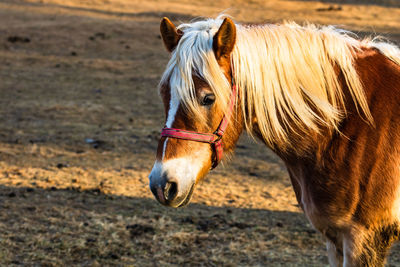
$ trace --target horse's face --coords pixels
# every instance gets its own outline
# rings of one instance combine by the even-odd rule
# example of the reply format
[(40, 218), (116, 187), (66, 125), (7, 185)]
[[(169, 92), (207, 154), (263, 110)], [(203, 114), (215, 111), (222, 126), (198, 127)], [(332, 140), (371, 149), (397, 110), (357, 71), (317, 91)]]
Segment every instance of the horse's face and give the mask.
[[(186, 205), (190, 200), (196, 183), (207, 174), (211, 167), (215, 156), (211, 144), (168, 137), (161, 137), (158, 145), (156, 161), (149, 177), (151, 190), (158, 201), (164, 205), (177, 207)], [(195, 92), (195, 97), (199, 107), (199, 111), (203, 118), (200, 120), (192, 114), (181, 104), (173, 84), (169, 83), (162, 85), (160, 91), (164, 104), (166, 116), (166, 127), (202, 133), (213, 133), (218, 127), (224, 115), (225, 111), (218, 107), (213, 90), (202, 77), (192, 76)], [(230, 20), (223, 23), (213, 39), (213, 49), (217, 60), (228, 81), (231, 81), (230, 55), (235, 41), (234, 23)], [(239, 137), (242, 128), (239, 116), (234, 108), (234, 113), (222, 139), (224, 152), (232, 150)], [(161, 32), (165, 45), (169, 51), (173, 50), (179, 41), (181, 34), (168, 19), (164, 18), (161, 24)], [(230, 39), (226, 37), (226, 32), (230, 35)], [(226, 46), (225, 42), (229, 42), (230, 47)]]

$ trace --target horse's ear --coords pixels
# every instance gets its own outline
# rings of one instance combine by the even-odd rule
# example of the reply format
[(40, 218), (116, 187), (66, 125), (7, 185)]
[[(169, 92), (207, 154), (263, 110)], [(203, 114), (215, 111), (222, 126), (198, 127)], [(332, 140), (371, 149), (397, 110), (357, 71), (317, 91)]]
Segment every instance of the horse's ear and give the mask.
[(172, 52), (177, 45), (182, 35), (182, 33), (179, 29), (178, 31), (175, 26), (168, 18), (164, 17), (161, 22), (160, 26), (160, 30), (163, 41), (165, 46), (169, 52)]
[(213, 50), (218, 61), (221, 57), (228, 56), (229, 56), (232, 51), (235, 44), (236, 38), (236, 27), (233, 21), (229, 18), (225, 18), (217, 33), (215, 35), (213, 39)]

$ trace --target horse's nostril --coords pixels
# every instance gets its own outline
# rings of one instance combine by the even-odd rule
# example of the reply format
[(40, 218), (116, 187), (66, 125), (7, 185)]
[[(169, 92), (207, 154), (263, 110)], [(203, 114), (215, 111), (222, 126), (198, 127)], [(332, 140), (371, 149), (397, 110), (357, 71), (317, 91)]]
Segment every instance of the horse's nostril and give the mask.
[(175, 182), (167, 182), (164, 191), (164, 195), (166, 199), (170, 201), (174, 199), (177, 195), (178, 191), (177, 183)]

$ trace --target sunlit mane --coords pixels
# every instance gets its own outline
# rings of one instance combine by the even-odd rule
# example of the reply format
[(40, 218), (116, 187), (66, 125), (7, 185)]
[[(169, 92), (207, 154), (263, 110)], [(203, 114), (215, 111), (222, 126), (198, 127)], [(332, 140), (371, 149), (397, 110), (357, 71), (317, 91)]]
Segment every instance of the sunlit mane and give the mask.
[[(321, 127), (336, 129), (339, 121), (345, 116), (343, 91), (337, 77), (338, 69), (342, 72), (354, 102), (365, 121), (373, 122), (367, 103), (362, 85), (353, 64), (354, 53), (362, 47), (375, 47), (392, 60), (400, 64), (400, 50), (395, 46), (385, 43), (366, 40), (359, 41), (349, 36), (346, 32), (330, 27), (318, 27), (314, 25), (300, 26), (294, 23), (286, 23), (281, 25), (271, 25), (253, 26), (237, 25), (237, 40), (231, 57), (235, 82), (239, 91), (241, 108), (244, 115), (246, 128), (251, 131), (253, 126), (251, 118), (255, 118), (265, 141), (271, 145), (290, 145), (288, 138), (288, 131), (299, 129), (307, 129), (307, 131), (320, 131)], [(212, 48), (212, 39), (222, 22), (222, 17), (182, 25), (178, 27), (184, 34), (172, 55), (160, 84), (170, 83), (171, 90), (175, 90), (184, 106), (196, 116), (201, 116), (195, 95), (195, 90), (192, 79), (193, 74), (202, 77), (209, 84), (216, 95), (217, 104), (224, 108), (230, 95), (230, 86), (216, 60)]]

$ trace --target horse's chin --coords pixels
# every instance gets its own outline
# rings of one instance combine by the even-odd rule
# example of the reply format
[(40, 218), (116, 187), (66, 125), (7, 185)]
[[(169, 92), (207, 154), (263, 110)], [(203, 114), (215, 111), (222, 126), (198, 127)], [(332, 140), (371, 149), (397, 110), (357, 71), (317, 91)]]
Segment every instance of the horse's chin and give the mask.
[(192, 197), (195, 185), (196, 184), (193, 184), (190, 189), (188, 193), (182, 202), (183, 203), (181, 203), (176, 207), (184, 207), (189, 204), (190, 201)]

